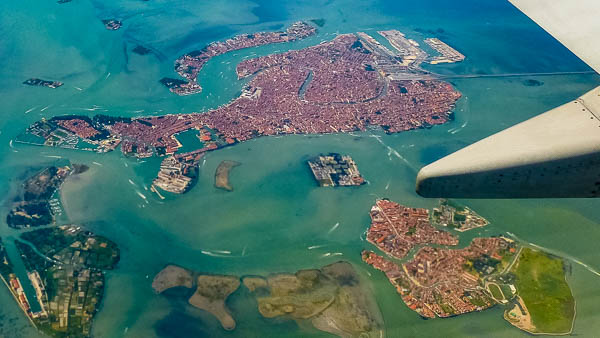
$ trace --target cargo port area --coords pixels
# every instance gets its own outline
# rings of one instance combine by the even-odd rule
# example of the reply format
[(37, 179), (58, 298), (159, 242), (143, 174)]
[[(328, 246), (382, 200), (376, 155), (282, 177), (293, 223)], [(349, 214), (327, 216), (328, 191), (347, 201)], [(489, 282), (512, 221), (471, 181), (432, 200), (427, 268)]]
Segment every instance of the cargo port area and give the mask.
[(465, 56), (447, 44), (437, 38), (429, 38), (424, 40), (429, 46), (438, 52), (441, 55), (432, 57), (427, 61), (431, 64), (448, 63), (460, 62), (464, 60)]
[(428, 38), (423, 41), (441, 55), (431, 56), (421, 48), (419, 43), (413, 39), (407, 38), (405, 34), (397, 30), (386, 30), (376, 32), (386, 39), (393, 48), (393, 51), (383, 45), (373, 37), (363, 32), (358, 32), (357, 35), (365, 48), (374, 54), (375, 64), (375, 68), (390, 80), (412, 80), (435, 79), (437, 76), (421, 68), (421, 64), (425, 62), (432, 64), (449, 63), (453, 63), (463, 61), (465, 56), (437, 38)]

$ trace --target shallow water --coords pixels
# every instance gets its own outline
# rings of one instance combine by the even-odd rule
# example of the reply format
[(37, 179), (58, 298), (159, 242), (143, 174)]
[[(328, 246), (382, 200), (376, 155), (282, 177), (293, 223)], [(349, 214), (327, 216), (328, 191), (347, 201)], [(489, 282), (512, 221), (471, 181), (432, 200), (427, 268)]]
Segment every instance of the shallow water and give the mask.
[[(304, 268), (316, 268), (341, 259), (350, 261), (370, 283), (383, 314), (389, 337), (425, 335), (513, 337), (524, 334), (502, 320), (502, 307), (449, 319), (423, 320), (405, 306), (383, 274), (361, 263), (360, 251), (371, 246), (361, 238), (369, 223), (368, 211), (377, 197), (386, 197), (406, 205), (431, 207), (437, 202), (414, 194), (415, 175), (420, 167), (477, 140), (565, 102), (600, 84), (600, 76), (590, 75), (526, 77), (544, 82), (542, 87), (525, 87), (522, 78), (488, 78), (451, 80), (463, 95), (456, 108), (456, 121), (430, 129), (387, 135), (377, 130), (347, 135), (263, 137), (207, 154), (197, 184), (189, 193), (160, 200), (147, 189), (156, 173), (161, 159), (133, 160), (114, 152), (105, 155), (8, 143), (33, 121), (58, 114), (109, 114), (127, 116), (202, 111), (222, 105), (237, 96), (245, 81), (236, 81), (235, 64), (247, 57), (305, 47), (333, 38), (336, 33), (398, 29), (417, 39), (430, 35), (419, 31), (444, 29), (438, 36), (468, 57), (462, 64), (428, 67), (443, 74), (524, 73), (589, 70), (587, 66), (508, 3), (495, 1), (463, 1), (457, 4), (434, 0), (415, 2), (396, 1), (224, 2), (147, 1), (77, 1), (61, 5), (48, 1), (1, 2), (0, 11), (11, 14), (0, 19), (0, 64), (3, 74), (0, 86), (3, 118), (0, 122), (0, 189), (4, 197), (0, 213), (3, 219), (25, 169), (56, 163), (56, 155), (91, 166), (88, 172), (68, 180), (61, 191), (65, 221), (84, 225), (118, 243), (123, 255), (117, 269), (107, 273), (106, 294), (93, 328), (95, 337), (111, 337), (128, 335), (136, 337), (197, 335), (242, 337), (329, 336), (314, 329), (291, 321), (263, 319), (256, 310), (256, 302), (242, 290), (227, 301), (238, 324), (234, 332), (223, 332), (215, 318), (172, 298), (153, 294), (150, 280), (166, 263), (175, 263), (200, 272), (244, 275), (292, 272)], [(461, 246), (474, 237), (510, 232), (525, 242), (530, 242), (599, 270), (600, 206), (598, 200), (462, 200), (493, 223), (488, 227), (461, 234)], [(265, 46), (223, 55), (210, 61), (200, 75), (203, 93), (185, 97), (174, 96), (157, 82), (162, 76), (174, 76), (173, 61), (181, 54), (238, 33), (280, 28), (297, 19), (326, 18), (317, 36), (289, 44)], [(305, 162), (310, 156), (328, 152), (351, 154), (369, 185), (354, 188), (318, 188)], [(599, 276), (573, 261), (573, 273), (568, 278), (578, 304), (574, 334), (593, 336), (600, 328), (597, 318), (600, 303)], [(29, 337), (35, 335), (8, 292), (0, 290), (0, 335)], [(242, 163), (229, 177), (236, 190), (228, 192), (214, 188), (214, 170), (223, 159)], [(66, 85), (56, 90), (21, 86), (21, 82), (31, 76), (63, 81)], [(106, 31), (99, 19), (117, 17), (125, 20), (122, 30)], [(141, 56), (130, 52), (138, 43), (152, 49), (152, 54)], [(16, 237), (18, 233), (5, 226), (0, 228), (2, 238)], [(232, 254), (208, 255), (201, 252), (228, 251)]]

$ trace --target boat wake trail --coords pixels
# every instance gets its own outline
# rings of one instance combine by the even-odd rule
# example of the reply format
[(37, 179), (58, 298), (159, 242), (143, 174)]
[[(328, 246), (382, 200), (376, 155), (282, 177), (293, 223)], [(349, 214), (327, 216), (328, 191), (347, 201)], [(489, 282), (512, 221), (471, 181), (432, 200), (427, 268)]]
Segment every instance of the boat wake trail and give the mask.
[(328, 234), (330, 234), (337, 229), (340, 224), (339, 222), (335, 224), (328, 232)]
[(391, 147), (383, 142), (380, 135), (376, 135), (372, 134), (368, 136), (375, 138), (381, 145), (382, 145), (388, 149), (388, 156), (391, 156), (392, 154), (402, 161), (413, 170), (417, 169), (396, 150)]
[[(564, 258), (577, 264), (581, 266), (590, 272), (599, 277), (600, 277), (600, 271), (597, 270), (585, 263), (576, 258), (566, 254), (547, 248), (540, 246), (530, 242), (527, 242), (527, 244), (533, 247), (541, 250)], [(507, 232), (508, 235), (519, 241), (524, 242), (520, 239), (514, 234), (510, 232)]]

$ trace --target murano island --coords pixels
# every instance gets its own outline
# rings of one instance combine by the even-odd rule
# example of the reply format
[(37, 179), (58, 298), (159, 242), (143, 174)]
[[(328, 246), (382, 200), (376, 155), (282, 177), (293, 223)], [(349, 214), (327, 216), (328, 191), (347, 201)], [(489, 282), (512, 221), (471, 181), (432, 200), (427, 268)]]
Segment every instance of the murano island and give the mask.
[[(470, 216), (480, 219), (473, 224), (487, 224), (486, 220), (469, 209), (445, 200), (440, 201), (440, 207), (436, 208), (432, 217), (427, 209), (407, 207), (385, 199), (377, 200), (370, 213), (372, 222), (367, 232), (367, 240), (386, 256), (365, 249), (362, 253), (363, 261), (384, 273), (409, 308), (425, 318), (450, 317), (476, 311), (482, 311), (498, 304), (504, 307), (504, 318), (513, 325), (531, 334), (570, 334), (575, 318), (575, 302), (570, 288), (565, 279), (570, 267), (564, 260), (535, 248), (531, 248), (505, 236), (484, 237), (474, 238), (469, 245), (463, 248), (451, 248), (458, 245), (458, 237), (445, 230), (436, 228), (441, 214), (456, 215), (467, 211)], [(469, 230), (456, 228), (457, 232)]]

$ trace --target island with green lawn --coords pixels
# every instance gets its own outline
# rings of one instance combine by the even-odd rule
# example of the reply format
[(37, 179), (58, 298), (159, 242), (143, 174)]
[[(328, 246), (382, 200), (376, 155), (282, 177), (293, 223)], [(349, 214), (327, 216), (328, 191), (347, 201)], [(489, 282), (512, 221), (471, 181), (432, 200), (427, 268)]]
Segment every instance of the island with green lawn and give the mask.
[(512, 304), (512, 308), (506, 310), (504, 315), (505, 319), (515, 326), (531, 334), (541, 334), (566, 335), (572, 332), (576, 311), (575, 301), (571, 290), (565, 278), (567, 267), (567, 263), (562, 259), (539, 250), (528, 248), (523, 248), (518, 259), (509, 272), (515, 276), (515, 285), (517, 292), (516, 299)]

